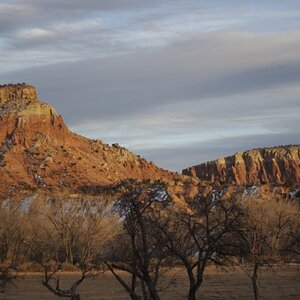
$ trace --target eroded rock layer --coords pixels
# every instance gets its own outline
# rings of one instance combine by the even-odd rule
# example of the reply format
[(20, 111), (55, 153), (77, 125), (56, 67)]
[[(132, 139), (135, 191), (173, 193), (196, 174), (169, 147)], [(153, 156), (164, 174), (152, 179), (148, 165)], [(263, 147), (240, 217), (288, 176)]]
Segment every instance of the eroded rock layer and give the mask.
[(278, 184), (299, 183), (300, 181), (300, 145), (289, 145), (269, 148), (255, 149), (244, 152), (238, 152), (232, 156), (222, 157), (214, 161), (205, 163), (185, 169), (181, 172), (185, 175), (195, 176), (203, 180), (206, 180), (212, 182), (218, 182), (222, 184), (227, 183), (232, 183), (238, 185), (250, 185), (270, 183)]

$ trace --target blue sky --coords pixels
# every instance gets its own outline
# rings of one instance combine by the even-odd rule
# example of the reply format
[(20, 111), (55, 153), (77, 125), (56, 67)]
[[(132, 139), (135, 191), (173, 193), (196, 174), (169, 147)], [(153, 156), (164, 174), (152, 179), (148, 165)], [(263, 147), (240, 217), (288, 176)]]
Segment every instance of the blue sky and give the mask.
[(108, 143), (117, 142), (163, 167), (176, 170), (239, 151), (257, 147), (300, 143), (299, 123), (300, 105), (300, 1), (227, 1), (219, 0), (201, 1), (95, 0), (18, 0), (14, 1), (0, 1), (0, 83), (29, 82), (37, 87), (41, 99), (55, 106), (71, 129), (88, 137), (101, 139)]

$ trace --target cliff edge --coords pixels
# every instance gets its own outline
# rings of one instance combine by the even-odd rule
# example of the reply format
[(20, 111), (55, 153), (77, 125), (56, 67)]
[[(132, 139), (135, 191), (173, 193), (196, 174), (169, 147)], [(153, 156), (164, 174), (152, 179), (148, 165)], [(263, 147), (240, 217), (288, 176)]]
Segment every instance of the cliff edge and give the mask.
[(266, 148), (254, 149), (243, 152), (238, 152), (231, 156), (226, 157), (222, 157), (216, 160), (200, 164), (183, 170), (182, 174), (191, 176), (195, 176), (203, 180), (206, 180), (212, 182), (218, 182), (222, 184), (229, 183), (239, 185), (256, 185), (268, 183), (277, 184), (282, 184), (291, 182), (298, 183), (300, 182), (300, 145), (290, 145), (284, 146)]

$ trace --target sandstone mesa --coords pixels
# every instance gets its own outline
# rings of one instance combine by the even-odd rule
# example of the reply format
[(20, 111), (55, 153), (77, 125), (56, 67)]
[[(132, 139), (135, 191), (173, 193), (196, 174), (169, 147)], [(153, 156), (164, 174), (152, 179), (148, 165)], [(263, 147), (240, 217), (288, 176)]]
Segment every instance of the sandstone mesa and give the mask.
[(300, 145), (291, 145), (287, 146), (273, 147), (267, 148), (255, 149), (237, 153), (232, 156), (222, 157), (214, 161), (205, 163), (182, 170), (183, 175), (195, 176), (201, 179), (222, 184), (250, 185), (273, 184), (277, 184), (300, 183)]
[(17, 190), (34, 190), (39, 188), (48, 189), (68, 189), (72, 190), (89, 189), (111, 185), (126, 179), (171, 179), (175, 174), (157, 167), (153, 162), (149, 162), (117, 144), (110, 146), (99, 140), (92, 140), (73, 133), (68, 129), (63, 119), (52, 106), (40, 101), (35, 88), (27, 84), (7, 84), (0, 87), (0, 190), (2, 194)]

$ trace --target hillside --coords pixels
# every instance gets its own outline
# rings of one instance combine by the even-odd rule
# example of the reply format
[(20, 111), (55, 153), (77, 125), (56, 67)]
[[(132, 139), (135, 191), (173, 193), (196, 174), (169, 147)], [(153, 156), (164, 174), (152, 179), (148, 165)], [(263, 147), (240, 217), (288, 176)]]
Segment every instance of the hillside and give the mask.
[(73, 190), (92, 189), (102, 186), (108, 186), (127, 179), (173, 179), (174, 173), (159, 168), (153, 163), (145, 160), (117, 144), (110, 146), (99, 140), (91, 140), (73, 133), (67, 127), (63, 119), (51, 105), (41, 102), (34, 87), (26, 84), (9, 84), (0, 87), (0, 193), (5, 196), (8, 192), (41, 189), (66, 189)]

